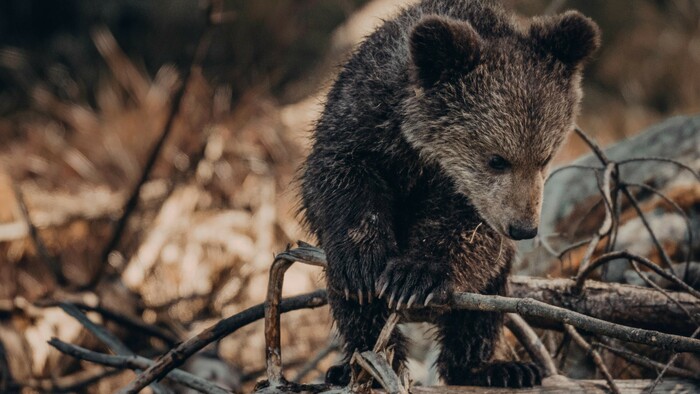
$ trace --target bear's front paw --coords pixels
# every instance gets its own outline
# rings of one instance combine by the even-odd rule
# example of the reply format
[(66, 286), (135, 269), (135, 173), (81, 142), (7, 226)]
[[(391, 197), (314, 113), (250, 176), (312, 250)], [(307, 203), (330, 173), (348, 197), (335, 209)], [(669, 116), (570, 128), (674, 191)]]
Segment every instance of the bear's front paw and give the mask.
[(505, 387), (514, 388), (531, 387), (541, 384), (541, 373), (539, 369), (535, 364), (527, 362), (498, 362), (488, 365), (473, 373), (469, 383), (481, 386), (496, 387)]
[(375, 284), (385, 266), (372, 260), (367, 260), (362, 262), (356, 261), (352, 263), (340, 264), (329, 264), (327, 272), (327, 280), (329, 288), (343, 296), (347, 302), (351, 300), (358, 302), (361, 306), (367, 303), (372, 303), (376, 293)]
[(349, 363), (345, 363), (337, 365), (331, 366), (327, 371), (325, 377), (325, 382), (332, 385), (337, 386), (346, 386), (350, 383), (351, 379), (351, 369)]
[(451, 287), (447, 278), (448, 274), (439, 265), (403, 258), (391, 260), (377, 282), (378, 297), (387, 299), (389, 308), (395, 307), (398, 311), (401, 307), (410, 308), (414, 305), (421, 305), (426, 306), (432, 301), (441, 304), (446, 303), (449, 299)]

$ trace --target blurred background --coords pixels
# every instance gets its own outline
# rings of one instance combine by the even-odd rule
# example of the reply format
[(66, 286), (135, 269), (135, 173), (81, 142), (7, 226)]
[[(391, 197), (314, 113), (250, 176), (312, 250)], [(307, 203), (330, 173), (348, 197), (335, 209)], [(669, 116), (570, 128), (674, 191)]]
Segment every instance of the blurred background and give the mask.
[[(136, 0), (3, 0), (0, 7), (0, 362), (7, 366), (0, 375), (7, 383), (8, 373), (30, 393), (84, 369), (98, 374), (100, 368), (67, 359), (45, 343), (52, 336), (88, 347), (98, 343), (58, 308), (36, 307), (52, 300), (67, 299), (105, 307), (169, 330), (181, 342), (222, 318), (263, 301), (272, 255), (296, 240), (315, 241), (298, 225), (295, 174), (309, 146), (308, 136), (338, 66), (371, 30), (411, 0), (264, 0), (260, 1)], [(603, 28), (603, 47), (586, 71), (580, 126), (604, 145), (627, 138), (672, 115), (700, 112), (700, 2), (693, 0), (640, 0), (633, 2), (594, 0), (544, 1), (510, 0), (503, 2), (525, 16), (579, 9)], [(230, 387), (251, 387), (265, 364), (261, 321), (225, 339), (208, 354), (219, 362)], [(328, 343), (331, 324), (326, 307), (319, 312), (300, 311), (283, 316), (284, 363), (294, 369)], [(296, 266), (287, 274), (285, 296), (325, 287), (319, 269)], [(133, 349), (144, 349), (154, 355), (168, 347), (165, 342), (109, 325)], [(149, 159), (155, 160), (132, 211), (128, 209), (124, 229), (115, 237), (115, 226), (125, 214), (125, 204), (149, 166)], [(88, 390), (109, 393), (134, 377), (129, 371), (105, 378)], [(589, 149), (572, 137), (556, 160), (558, 164), (569, 162)], [(45, 254), (36, 248), (22, 210), (22, 198), (46, 248)], [(155, 149), (164, 131), (168, 131), (161, 148)], [(333, 356), (320, 365), (330, 366)]]

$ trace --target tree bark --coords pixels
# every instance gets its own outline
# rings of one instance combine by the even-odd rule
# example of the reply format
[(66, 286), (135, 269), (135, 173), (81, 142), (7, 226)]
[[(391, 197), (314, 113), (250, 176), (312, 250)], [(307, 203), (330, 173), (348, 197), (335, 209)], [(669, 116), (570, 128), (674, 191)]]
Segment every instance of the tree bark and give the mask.
[[(517, 394), (531, 394), (540, 393), (553, 394), (608, 393), (609, 391), (604, 380), (545, 380), (542, 386), (518, 389)], [(514, 393), (513, 389), (492, 388), (463, 386), (425, 387), (417, 386), (411, 388), (411, 393), (416, 394), (457, 394), (468, 393), (485, 394)], [(655, 388), (655, 392), (698, 392), (700, 385), (690, 380), (680, 379), (665, 379)], [(622, 394), (632, 394), (643, 393), (651, 384), (652, 380), (615, 380)]]
[[(650, 329), (686, 336), (691, 334), (695, 328), (687, 314), (678, 305), (662, 294), (654, 289), (620, 284), (588, 281), (580, 293), (576, 293), (573, 280), (563, 279), (547, 279), (519, 276), (513, 276), (510, 281), (510, 295), (519, 298), (531, 298), (552, 305), (561, 307), (603, 320), (639, 328)], [(687, 293), (667, 292), (693, 316), (700, 316), (700, 300)], [(561, 329), (560, 325), (545, 321), (526, 319), (536, 327)]]

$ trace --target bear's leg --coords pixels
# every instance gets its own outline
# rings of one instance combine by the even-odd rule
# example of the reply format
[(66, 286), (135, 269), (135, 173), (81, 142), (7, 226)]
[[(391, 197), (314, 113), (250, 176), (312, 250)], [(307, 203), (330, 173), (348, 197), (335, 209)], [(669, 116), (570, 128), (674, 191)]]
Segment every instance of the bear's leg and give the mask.
[[(355, 300), (346, 300), (344, 296), (333, 292), (329, 292), (329, 301), (336, 326), (343, 340), (345, 357), (344, 362), (329, 369), (326, 375), (326, 382), (335, 385), (346, 386), (350, 381), (350, 372), (349, 361), (356, 350), (360, 352), (372, 349), (389, 315), (386, 305), (378, 300), (361, 305)], [(397, 371), (403, 366), (406, 356), (406, 340), (399, 330), (395, 329), (390, 340), (389, 346), (394, 348), (393, 368)]]
[(530, 387), (541, 383), (541, 377), (539, 369), (531, 363), (492, 361), (494, 347), (500, 335), (504, 316), (500, 313), (463, 311), (455, 310), (440, 317), (437, 322), (440, 342), (442, 348), (437, 363), (440, 374), (448, 385), (467, 385), (509, 387), (517, 388), (522, 387)]

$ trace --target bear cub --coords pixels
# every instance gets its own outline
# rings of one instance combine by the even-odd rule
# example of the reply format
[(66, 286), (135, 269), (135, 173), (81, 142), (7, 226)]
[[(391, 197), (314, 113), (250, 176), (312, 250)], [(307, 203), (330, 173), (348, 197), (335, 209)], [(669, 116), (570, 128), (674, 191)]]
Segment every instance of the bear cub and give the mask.
[[(328, 95), (325, 107), (313, 133), (313, 146), (300, 176), (302, 208), (307, 224), (327, 254), (328, 266), (326, 275), (332, 315), (344, 343), (346, 362), (327, 371), (328, 383), (347, 385), (350, 375), (347, 361), (354, 351), (371, 350), (390, 312), (450, 301), (451, 294), (458, 291), (506, 295), (508, 277), (515, 249), (513, 241), (537, 235), (543, 188), (550, 160), (574, 125), (581, 97), (580, 83), (583, 65), (599, 46), (599, 30), (595, 22), (575, 11), (518, 22), (495, 2), (483, 0), (425, 0), (387, 21), (365, 40), (343, 68)], [(434, 318), (441, 350), (436, 366), (446, 384), (520, 387), (540, 384), (540, 372), (533, 364), (493, 360), (494, 348), (501, 332), (503, 314), (452, 310)], [(406, 339), (397, 329), (390, 340), (394, 350), (394, 369), (402, 368), (406, 357)]]

